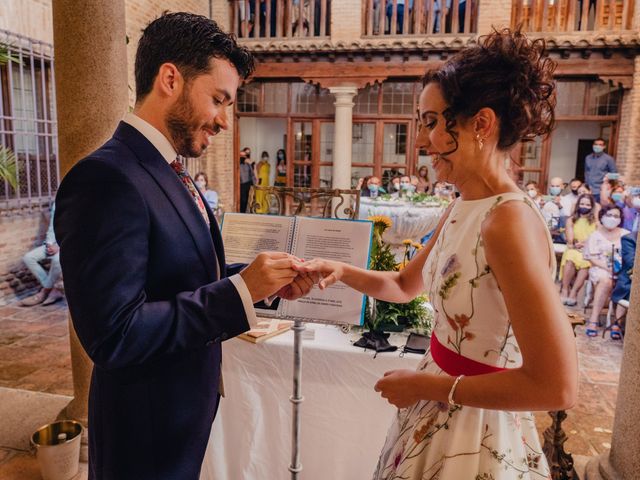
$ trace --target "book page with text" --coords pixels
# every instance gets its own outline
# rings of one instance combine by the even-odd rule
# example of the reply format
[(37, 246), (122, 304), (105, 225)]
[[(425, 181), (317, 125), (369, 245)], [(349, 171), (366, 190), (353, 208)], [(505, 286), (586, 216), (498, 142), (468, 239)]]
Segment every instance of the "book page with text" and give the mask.
[[(268, 251), (289, 252), (295, 221), (294, 217), (277, 216), (253, 214), (225, 213), (221, 230), (226, 260), (227, 264), (236, 263), (251, 263), (260, 252)], [(254, 305), (257, 315), (267, 317), (279, 316), (282, 314), (281, 299), (277, 298), (268, 306), (263, 300)]]
[[(293, 241), (292, 254), (304, 259), (322, 258), (341, 261), (362, 268), (368, 268), (373, 223), (366, 221), (356, 221), (302, 217), (298, 217)], [(338, 282), (322, 291), (316, 285), (306, 297), (290, 302), (285, 302), (285, 312), (288, 317), (300, 318), (327, 323), (362, 325), (364, 318), (364, 295), (340, 282)]]

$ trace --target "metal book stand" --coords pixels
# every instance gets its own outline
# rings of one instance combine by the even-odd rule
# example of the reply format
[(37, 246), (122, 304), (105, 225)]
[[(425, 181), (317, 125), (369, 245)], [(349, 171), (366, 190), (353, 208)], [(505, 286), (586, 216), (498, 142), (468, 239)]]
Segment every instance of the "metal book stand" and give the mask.
[[(332, 189), (316, 188), (252, 186), (249, 195), (249, 213), (302, 216), (314, 216), (326, 218), (341, 218), (354, 220), (358, 218), (360, 199), (360, 191), (353, 189)], [(300, 462), (300, 406), (304, 399), (301, 393), (302, 368), (302, 333), (305, 328), (305, 323), (299, 319), (294, 319), (294, 324), (292, 328), (294, 332), (293, 392), (289, 399), (292, 404), (292, 443), (291, 462), (288, 468), (291, 473), (291, 479), (296, 480), (303, 468)]]

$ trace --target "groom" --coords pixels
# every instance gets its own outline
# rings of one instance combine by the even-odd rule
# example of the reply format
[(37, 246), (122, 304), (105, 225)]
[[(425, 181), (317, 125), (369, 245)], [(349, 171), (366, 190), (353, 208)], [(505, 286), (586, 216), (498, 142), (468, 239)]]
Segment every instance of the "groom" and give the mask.
[(70, 311), (79, 339), (94, 363), (89, 400), (89, 478), (109, 480), (197, 480), (218, 403), (222, 341), (246, 331), (257, 322), (252, 304), (276, 293), (291, 300), (309, 292), (313, 282), (291, 270), (294, 258), (284, 253), (263, 253), (251, 265), (226, 265), (221, 237), (213, 214), (185, 170), (182, 157), (200, 157), (209, 144), (210, 138), (228, 127), (227, 111), (234, 101), (240, 79), (249, 76), (255, 66), (250, 53), (205, 16), (171, 12), (148, 24), (140, 40), (135, 60), (136, 104), (133, 113), (127, 114), (107, 143), (76, 165), (65, 178), (58, 191), (55, 230), (61, 249), (61, 260)]

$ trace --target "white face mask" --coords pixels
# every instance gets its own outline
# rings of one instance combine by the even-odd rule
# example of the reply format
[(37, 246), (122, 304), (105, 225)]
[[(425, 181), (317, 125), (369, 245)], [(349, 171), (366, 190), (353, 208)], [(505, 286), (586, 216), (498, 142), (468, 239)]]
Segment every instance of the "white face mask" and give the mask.
[(202, 191), (205, 191), (206, 187), (206, 185), (204, 181), (200, 180), (196, 182), (197, 187)]
[(632, 206), (637, 209), (640, 209), (640, 197), (634, 197), (632, 200)]
[(400, 188), (400, 183), (393, 183), (393, 185), (392, 185), (394, 190), (399, 190)]
[(535, 190), (527, 190), (527, 194), (532, 198), (536, 198), (537, 196), (537, 191)]
[(602, 221), (603, 226), (609, 230), (613, 230), (613, 229), (617, 228), (620, 223), (620, 219), (606, 216), (603, 216)]

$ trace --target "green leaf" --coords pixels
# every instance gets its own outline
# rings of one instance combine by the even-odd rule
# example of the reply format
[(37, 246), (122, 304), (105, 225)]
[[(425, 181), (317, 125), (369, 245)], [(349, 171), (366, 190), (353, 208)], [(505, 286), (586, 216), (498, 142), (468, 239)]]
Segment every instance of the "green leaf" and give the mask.
[(0, 179), (5, 180), (10, 184), (13, 189), (17, 189), (17, 163), (15, 155), (11, 150), (5, 147), (0, 145)]

